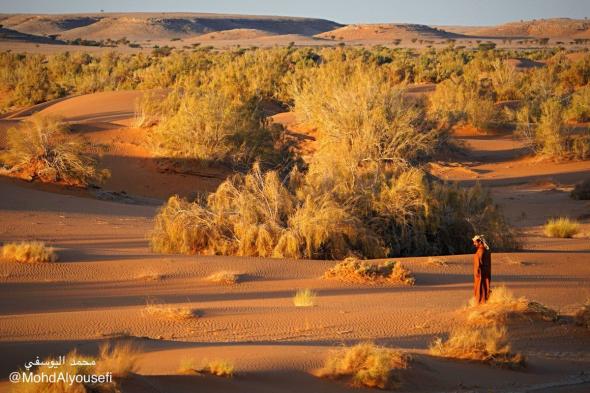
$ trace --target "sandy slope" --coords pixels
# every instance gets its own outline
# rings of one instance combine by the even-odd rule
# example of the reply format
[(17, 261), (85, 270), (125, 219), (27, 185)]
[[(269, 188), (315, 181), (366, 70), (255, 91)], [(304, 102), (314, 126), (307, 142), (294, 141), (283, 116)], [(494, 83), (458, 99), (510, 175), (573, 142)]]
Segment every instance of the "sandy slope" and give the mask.
[[(476, 364), (438, 359), (427, 356), (428, 344), (437, 336), (446, 334), (456, 321), (456, 310), (465, 305), (471, 293), (471, 255), (439, 257), (447, 266), (431, 264), (428, 258), (406, 258), (402, 261), (416, 274), (416, 287), (389, 285), (362, 286), (319, 279), (332, 262), (228, 257), (205, 257), (152, 254), (146, 238), (157, 206), (100, 201), (78, 191), (56, 192), (56, 188), (0, 178), (0, 241), (35, 239), (45, 240), (57, 248), (62, 260), (55, 264), (27, 265), (0, 262), (0, 392), (9, 389), (8, 374), (36, 356), (61, 355), (75, 347), (85, 353), (95, 353), (98, 345), (107, 340), (128, 338), (142, 348), (138, 375), (125, 383), (125, 392), (254, 392), (347, 391), (345, 384), (317, 379), (310, 374), (334, 347), (369, 340), (412, 353), (416, 361), (405, 377), (401, 391), (442, 392), (464, 391), (525, 392), (587, 392), (590, 388), (590, 377), (582, 372), (590, 369), (590, 332), (569, 323), (526, 321), (510, 326), (513, 347), (528, 356), (529, 366), (523, 373)], [(492, 187), (494, 196), (525, 234), (526, 245), (522, 253), (494, 254), (494, 284), (505, 284), (515, 292), (571, 315), (590, 295), (589, 201), (572, 201), (566, 193), (573, 183), (590, 175), (590, 162), (566, 163), (538, 162), (526, 157), (522, 144), (506, 136), (458, 135), (466, 145), (466, 155), (436, 163), (431, 171), (444, 178), (468, 184), (477, 180)], [(95, 141), (110, 144), (111, 150), (103, 160), (113, 171), (112, 183), (104, 185), (107, 190), (125, 189), (130, 194), (163, 199), (166, 194), (207, 188), (206, 177), (163, 174), (148, 165), (137, 164), (150, 159), (142, 146), (143, 130), (128, 128), (138, 92), (113, 92), (73, 98), (45, 107), (42, 112), (60, 114), (77, 123), (75, 129)], [(177, 375), (178, 364), (184, 359), (227, 359), (235, 363), (237, 376), (233, 381), (210, 377)], [(541, 224), (554, 213), (582, 217), (583, 234), (573, 239), (547, 239), (541, 235)], [(199, 317), (183, 321), (166, 320), (146, 313), (145, 304), (153, 301), (192, 308)], [(319, 294), (315, 308), (295, 308), (290, 299), (298, 288), (314, 288)], [(207, 276), (222, 269), (243, 274), (243, 282), (234, 286), (220, 286), (204, 280)], [(306, 136), (309, 132), (289, 113), (273, 116), (293, 132)], [(147, 184), (153, 188), (140, 193)]]

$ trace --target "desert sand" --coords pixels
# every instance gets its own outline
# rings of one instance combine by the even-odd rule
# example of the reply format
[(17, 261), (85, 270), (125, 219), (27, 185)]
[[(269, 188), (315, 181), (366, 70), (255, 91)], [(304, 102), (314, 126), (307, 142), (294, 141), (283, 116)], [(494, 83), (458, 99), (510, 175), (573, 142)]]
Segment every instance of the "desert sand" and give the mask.
[[(320, 278), (335, 261), (283, 260), (262, 258), (164, 255), (151, 253), (147, 239), (157, 207), (170, 195), (212, 190), (226, 177), (225, 172), (182, 174), (161, 172), (142, 144), (146, 131), (133, 127), (134, 105), (143, 92), (108, 92), (68, 98), (9, 115), (0, 120), (1, 133), (37, 111), (62, 116), (93, 141), (110, 146), (101, 163), (114, 174), (98, 193), (0, 178), (0, 242), (31, 239), (47, 241), (58, 250), (60, 262), (34, 265), (0, 262), (0, 391), (9, 391), (8, 374), (36, 356), (61, 355), (76, 347), (81, 353), (94, 354), (101, 343), (111, 340), (130, 340), (141, 349), (138, 373), (123, 383), (126, 392), (337, 392), (354, 390), (343, 383), (315, 378), (312, 374), (334, 348), (367, 340), (405, 351), (415, 359), (406, 374), (400, 391), (441, 392), (474, 391), (513, 392), (587, 392), (590, 388), (590, 333), (572, 323), (523, 320), (510, 327), (512, 348), (527, 355), (527, 371), (513, 371), (470, 362), (446, 360), (428, 355), (428, 346), (435, 337), (444, 336), (453, 327), (457, 311), (467, 305), (472, 289), (472, 255), (434, 257), (402, 258), (403, 263), (415, 273), (416, 286), (347, 284)], [(495, 200), (505, 208), (511, 221), (523, 230), (525, 245), (521, 252), (493, 254), (493, 285), (504, 284), (519, 296), (525, 296), (560, 311), (567, 319), (590, 295), (590, 202), (571, 200), (568, 193), (575, 182), (590, 178), (590, 162), (557, 163), (532, 159), (521, 143), (501, 133), (481, 135), (466, 131), (455, 136), (465, 145), (465, 153), (433, 163), (429, 170), (441, 178), (469, 185), (477, 181), (492, 188)], [(188, 359), (225, 359), (235, 364), (236, 376), (232, 379), (177, 374), (181, 360)], [(542, 224), (557, 213), (580, 218), (583, 233), (572, 239), (548, 239), (542, 235)], [(196, 318), (177, 321), (146, 314), (146, 304), (153, 301), (194, 309)], [(295, 308), (291, 300), (298, 288), (311, 288), (318, 292), (316, 307)], [(241, 274), (241, 283), (225, 287), (205, 280), (210, 274), (224, 270)], [(291, 112), (273, 116), (296, 134), (306, 135), (306, 129)], [(413, 95), (428, 92), (431, 88), (413, 87)], [(313, 135), (304, 140), (312, 143)]]

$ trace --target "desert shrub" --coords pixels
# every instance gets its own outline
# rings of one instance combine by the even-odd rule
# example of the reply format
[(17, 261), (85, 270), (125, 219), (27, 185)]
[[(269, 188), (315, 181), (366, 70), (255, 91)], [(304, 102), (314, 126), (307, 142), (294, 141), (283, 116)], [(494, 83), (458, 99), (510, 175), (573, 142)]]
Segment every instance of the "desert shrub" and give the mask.
[(577, 121), (581, 122), (585, 122), (590, 121), (590, 86), (584, 86), (574, 93), (572, 96), (571, 102), (567, 112), (568, 117)]
[(298, 290), (293, 298), (293, 304), (297, 307), (311, 307), (315, 306), (317, 295), (315, 291), (308, 289), (302, 289)]
[(590, 179), (587, 179), (575, 185), (574, 189), (571, 191), (570, 195), (573, 199), (580, 200), (590, 200)]
[(519, 368), (524, 366), (524, 357), (518, 353), (512, 353), (507, 338), (506, 328), (495, 325), (490, 326), (464, 326), (456, 328), (452, 330), (448, 339), (437, 338), (430, 346), (430, 352), (432, 355), (449, 358), (478, 361), (490, 364), (496, 366), (512, 368)]
[(95, 372), (100, 374), (110, 372), (116, 377), (123, 378), (127, 377), (128, 375), (137, 371), (137, 367), (138, 349), (130, 343), (118, 343), (120, 344), (105, 343), (99, 349), (99, 353), (97, 362)]
[(101, 171), (96, 168), (96, 162), (88, 151), (92, 147), (80, 136), (70, 133), (65, 123), (55, 118), (35, 115), (23, 123), (20, 127), (11, 129), (8, 133), (8, 149), (0, 157), (1, 162), (8, 167), (8, 173), (17, 176), (29, 179), (37, 179), (43, 182), (54, 182), (69, 185), (84, 187), (94, 181), (100, 182), (109, 175), (108, 171)]
[(325, 272), (323, 277), (327, 279), (336, 279), (347, 282), (371, 283), (387, 281), (392, 282), (400, 282), (407, 285), (414, 285), (415, 280), (412, 276), (410, 271), (399, 262), (391, 261), (385, 262), (381, 264), (373, 264), (365, 261), (361, 261), (356, 258), (350, 257), (339, 263)]
[(42, 242), (32, 241), (34, 242), (5, 243), (2, 248), (2, 257), (7, 260), (25, 263), (35, 263), (54, 262), (58, 260), (58, 257), (53, 248), (47, 246)]
[(149, 300), (144, 310), (146, 315), (152, 316), (160, 318), (179, 321), (188, 320), (197, 317), (197, 315), (193, 309), (186, 307), (181, 306), (179, 307), (167, 304)]
[(566, 149), (571, 159), (576, 160), (586, 160), (590, 159), (590, 131), (588, 131), (583, 134), (574, 134), (568, 137), (566, 144)]
[(227, 285), (231, 285), (239, 283), (241, 275), (237, 273), (226, 271), (219, 271), (207, 277), (207, 280), (215, 283)]
[(198, 374), (203, 373), (221, 377), (230, 378), (234, 377), (234, 365), (228, 361), (222, 360), (203, 361), (203, 366), (197, 366), (195, 361), (191, 359), (186, 359), (181, 362), (179, 369), (180, 374)]
[(324, 367), (316, 372), (317, 376), (323, 378), (341, 379), (345, 378), (350, 380), (353, 385), (384, 389), (389, 389), (397, 387), (401, 384), (402, 376), (400, 371), (408, 368), (410, 358), (406, 355), (394, 350), (378, 347), (371, 343), (361, 343), (349, 348), (340, 350), (336, 352), (326, 359)]
[(544, 231), (546, 236), (550, 237), (559, 238), (570, 238), (579, 233), (580, 229), (580, 225), (577, 221), (570, 219), (566, 217), (560, 217), (558, 218), (553, 218), (548, 220), (544, 227)]
[(590, 329), (590, 300), (588, 300), (576, 313), (574, 316), (574, 320), (578, 325), (583, 326), (589, 329)]
[(484, 304), (477, 304), (472, 300), (472, 304), (467, 310), (467, 322), (480, 326), (484, 325), (499, 324), (505, 323), (509, 317), (513, 316), (528, 317), (533, 317), (548, 321), (557, 321), (558, 313), (537, 302), (530, 301), (524, 297), (516, 298), (506, 287), (500, 286), (494, 288), (488, 301)]

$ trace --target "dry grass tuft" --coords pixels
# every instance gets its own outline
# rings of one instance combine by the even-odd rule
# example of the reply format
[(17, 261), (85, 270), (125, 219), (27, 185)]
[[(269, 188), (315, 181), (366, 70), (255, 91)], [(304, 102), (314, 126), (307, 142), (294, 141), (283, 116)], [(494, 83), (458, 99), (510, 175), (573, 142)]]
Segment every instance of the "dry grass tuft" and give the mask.
[(408, 368), (410, 358), (406, 355), (390, 349), (378, 347), (371, 343), (362, 343), (349, 348), (338, 351), (331, 355), (326, 361), (324, 367), (315, 373), (317, 377), (337, 379), (350, 378), (352, 385), (384, 389), (389, 389), (399, 386), (401, 379), (398, 371)]
[(181, 374), (198, 374), (203, 373), (221, 377), (230, 378), (234, 377), (234, 371), (235, 369), (233, 364), (227, 361), (223, 360), (219, 360), (205, 361), (203, 366), (196, 366), (194, 360), (190, 359), (186, 359), (180, 362), (180, 366), (178, 372)]
[(566, 217), (561, 217), (548, 220), (544, 227), (544, 231), (546, 236), (550, 237), (559, 238), (570, 238), (579, 233), (580, 229), (580, 225), (577, 221), (570, 219)]
[(20, 127), (8, 130), (8, 148), (4, 154), (0, 155), (0, 163), (8, 166), (8, 174), (31, 180), (37, 179), (42, 182), (58, 183), (81, 187), (85, 187), (92, 182), (100, 182), (110, 175), (106, 170), (101, 171), (96, 168), (96, 162), (88, 152), (93, 148), (82, 136), (70, 133), (66, 124), (57, 118), (35, 115), (24, 122)]
[(146, 314), (152, 316), (166, 319), (179, 321), (192, 319), (197, 317), (197, 315), (193, 309), (186, 307), (175, 307), (169, 304), (157, 303), (152, 301), (147, 303), (145, 310)]
[(479, 361), (501, 367), (516, 368), (524, 367), (525, 363), (524, 357), (520, 353), (512, 354), (507, 339), (507, 333), (505, 327), (498, 327), (497, 325), (476, 327), (472, 326), (464, 326), (454, 329), (446, 341), (438, 337), (430, 346), (430, 352), (432, 355), (449, 358)]
[(297, 291), (297, 292), (293, 298), (293, 304), (297, 307), (311, 307), (315, 306), (317, 296), (316, 292), (310, 289), (302, 289)]
[(589, 329), (590, 329), (590, 299), (588, 299), (586, 303), (587, 304), (584, 304), (580, 310), (578, 310), (574, 317), (576, 324), (583, 326)]
[(447, 267), (449, 264), (444, 260), (439, 258), (433, 257), (428, 257), (426, 263), (431, 266), (443, 267)]
[(399, 262), (391, 261), (376, 265), (368, 262), (358, 260), (357, 258), (349, 257), (328, 270), (324, 274), (324, 278), (329, 279), (338, 279), (342, 281), (359, 283), (394, 282), (399, 282), (408, 285), (415, 285), (415, 280), (410, 271)]
[(487, 303), (478, 305), (472, 301), (471, 306), (467, 309), (468, 313), (467, 318), (468, 323), (476, 325), (488, 325), (502, 323), (506, 322), (510, 316), (525, 316), (537, 318), (547, 321), (556, 321), (558, 317), (557, 312), (539, 303), (531, 301), (524, 297), (516, 298), (506, 287), (500, 286), (494, 288)]
[(233, 285), (239, 283), (241, 278), (241, 275), (237, 273), (226, 271), (219, 271), (207, 277), (208, 281), (220, 284), (227, 285)]
[(58, 257), (53, 248), (46, 246), (44, 242), (32, 241), (31, 242), (9, 243), (5, 244), (2, 248), (2, 257), (7, 260), (24, 263), (35, 263), (54, 262), (58, 260)]
[(124, 378), (137, 371), (137, 367), (138, 349), (128, 342), (126, 343), (118, 344), (116, 345), (107, 343), (101, 346), (95, 372), (99, 374), (110, 372), (116, 377)]

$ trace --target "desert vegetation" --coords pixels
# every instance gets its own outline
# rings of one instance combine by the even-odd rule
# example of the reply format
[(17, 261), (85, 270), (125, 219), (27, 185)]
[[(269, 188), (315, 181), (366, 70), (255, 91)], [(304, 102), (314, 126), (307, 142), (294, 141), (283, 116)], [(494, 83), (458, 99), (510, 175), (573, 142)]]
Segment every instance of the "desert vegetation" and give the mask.
[(7, 243), (2, 246), (2, 258), (9, 261), (24, 263), (41, 263), (54, 262), (58, 260), (58, 256), (52, 247), (48, 247), (44, 242), (36, 241), (24, 241), (22, 242), (17, 242)]
[(239, 283), (242, 276), (238, 273), (227, 271), (220, 271), (215, 273), (214, 273), (207, 277), (207, 281), (219, 284), (226, 285), (233, 285)]
[(553, 218), (548, 220), (545, 225), (544, 228), (545, 235), (549, 237), (560, 238), (570, 238), (579, 233), (580, 229), (580, 224), (576, 221), (566, 217), (561, 217), (557, 218)]
[(148, 301), (144, 311), (146, 315), (158, 318), (179, 321), (189, 320), (197, 317), (196, 311), (188, 307), (180, 306), (174, 306), (169, 304), (158, 302), (154, 300)]
[(590, 180), (585, 180), (575, 185), (574, 189), (572, 190), (570, 195), (573, 199), (578, 200), (590, 200)]
[(524, 366), (524, 357), (518, 353), (512, 353), (507, 338), (507, 332), (505, 326), (493, 325), (485, 326), (460, 326), (451, 331), (449, 337), (445, 340), (441, 338), (437, 338), (430, 346), (430, 353), (436, 356), (458, 359), (484, 362), (495, 366), (513, 368), (519, 368)]
[(586, 302), (576, 313), (574, 316), (575, 321), (578, 325), (583, 326), (589, 329), (590, 331), (590, 299), (586, 301)]
[(348, 379), (351, 384), (358, 386), (364, 386), (372, 388), (387, 389), (391, 389), (397, 387), (401, 384), (403, 370), (408, 368), (410, 359), (407, 355), (395, 350), (379, 347), (372, 343), (361, 343), (352, 347), (343, 349), (335, 352), (327, 358), (323, 367), (315, 372), (316, 376), (323, 378), (340, 379)]
[(366, 283), (373, 283), (386, 282), (401, 283), (407, 285), (414, 285), (415, 280), (410, 271), (399, 262), (389, 261), (379, 264), (374, 264), (364, 261), (359, 260), (356, 258), (350, 257), (336, 265), (325, 272), (323, 277), (327, 279), (336, 279), (347, 282)]
[(205, 360), (201, 362), (201, 366), (196, 365), (197, 363), (191, 359), (186, 359), (180, 362), (179, 373), (184, 374), (208, 374), (220, 377), (231, 378), (234, 376), (234, 366), (231, 362), (224, 360), (213, 360), (209, 361)]
[(302, 289), (297, 291), (293, 298), (293, 304), (297, 307), (311, 307), (315, 306), (317, 297), (317, 293), (310, 289)]
[(58, 118), (36, 115), (23, 122), (19, 127), (10, 129), (8, 133), (8, 146), (5, 152), (0, 152), (0, 164), (5, 167), (3, 173), (29, 180), (38, 180), (42, 182), (50, 182), (81, 187), (85, 187), (92, 182), (100, 182), (109, 175), (108, 171), (97, 169), (96, 162), (92, 154), (92, 149), (96, 150), (97, 146), (92, 146), (80, 136), (69, 132), (67, 125)]

